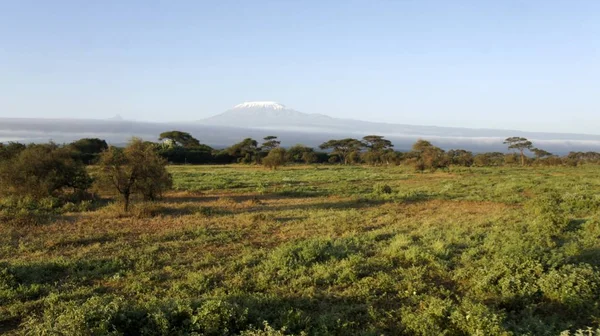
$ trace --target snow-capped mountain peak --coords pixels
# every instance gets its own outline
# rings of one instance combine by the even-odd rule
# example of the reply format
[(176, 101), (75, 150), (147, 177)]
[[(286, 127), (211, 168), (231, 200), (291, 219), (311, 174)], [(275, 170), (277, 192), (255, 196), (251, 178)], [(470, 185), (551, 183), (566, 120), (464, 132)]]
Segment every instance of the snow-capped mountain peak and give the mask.
[(245, 102), (234, 106), (234, 110), (235, 109), (260, 108), (276, 110), (282, 110), (286, 109), (285, 105), (276, 102), (270, 101), (255, 101), (253, 102)]
[(309, 114), (297, 111), (277, 102), (269, 101), (253, 101), (236, 105), (231, 109), (220, 114), (205, 119), (199, 122), (209, 125), (216, 125), (249, 128), (272, 129), (311, 129), (323, 127), (328, 124), (334, 122), (334, 118), (325, 115), (317, 114)]

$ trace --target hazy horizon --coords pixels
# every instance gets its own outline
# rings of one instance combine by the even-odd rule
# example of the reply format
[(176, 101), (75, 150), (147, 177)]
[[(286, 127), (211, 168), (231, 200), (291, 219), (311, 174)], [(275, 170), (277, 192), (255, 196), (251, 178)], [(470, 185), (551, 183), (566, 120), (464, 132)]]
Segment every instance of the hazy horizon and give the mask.
[[(185, 124), (190, 122), (202, 125), (205, 120), (221, 116), (232, 109), (218, 113), (213, 114), (205, 118), (196, 120), (159, 120), (155, 121), (151, 120), (127, 119), (120, 115), (116, 115), (104, 118), (98, 118), (88, 117), (80, 115), (64, 117), (56, 117), (52, 116), (44, 117), (22, 117), (18, 116), (14, 117), (4, 117), (0, 115), (0, 119), (24, 120), (28, 120), (33, 122), (41, 120), (46, 120), (50, 121), (54, 120), (77, 121), (120, 122), (148, 123), (169, 126), (185, 126)], [(368, 120), (367, 118), (359, 119), (353, 118), (335, 117), (325, 114), (316, 114), (297, 111), (303, 114), (310, 115), (318, 115), (330, 117), (336, 120), (344, 120), (391, 125), (420, 126), (428, 127), (445, 128), (463, 129), (487, 131), (510, 131), (528, 133), (553, 134), (564, 134), (600, 136), (600, 132), (593, 133), (575, 132), (554, 132), (534, 131), (526, 129), (517, 129), (478, 127), (450, 126), (440, 126), (436, 124), (431, 125), (419, 124), (406, 124), (390, 122), (383, 122)], [(279, 126), (269, 126), (267, 123), (262, 129), (277, 130)], [(0, 142), (5, 141), (17, 141), (13, 138), (0, 138)], [(237, 128), (247, 128), (243, 125), (230, 125), (230, 127)], [(295, 125), (291, 124), (286, 130), (293, 130)], [(11, 129), (2, 128), (0, 123), (0, 130), (7, 131)], [(385, 132), (380, 132), (377, 134), (386, 135)], [(91, 138), (96, 135), (90, 134)], [(378, 133), (375, 129), (374, 133)], [(368, 133), (370, 131), (364, 130)]]

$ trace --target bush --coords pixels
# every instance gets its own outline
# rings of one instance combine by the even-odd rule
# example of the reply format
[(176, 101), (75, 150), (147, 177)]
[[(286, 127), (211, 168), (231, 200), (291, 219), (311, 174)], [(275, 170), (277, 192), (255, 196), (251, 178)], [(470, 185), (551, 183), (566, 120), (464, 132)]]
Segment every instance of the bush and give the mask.
[(62, 301), (56, 296), (52, 296), (45, 301), (47, 306), (42, 315), (31, 317), (22, 324), (26, 334), (37, 335), (168, 335), (176, 334), (223, 335), (238, 334), (247, 328), (247, 311), (234, 304), (215, 299), (206, 301), (196, 308), (191, 303), (151, 302), (136, 303), (121, 297), (111, 296), (94, 296), (83, 302), (69, 301)]
[(35, 199), (28, 196), (20, 197), (12, 196), (0, 200), (0, 222), (13, 226), (39, 225), (50, 222), (54, 216), (62, 212), (62, 208), (63, 204), (60, 199), (51, 197), (40, 199)]
[(279, 147), (271, 150), (268, 154), (262, 161), (263, 165), (268, 168), (275, 170), (276, 169), (284, 164), (285, 164), (285, 149)]
[(141, 194), (146, 201), (154, 201), (172, 186), (172, 178), (166, 169), (166, 160), (159, 156), (153, 144), (145, 142), (137, 138), (133, 138), (127, 147), (123, 149), (112, 147), (108, 150), (102, 153), (99, 164), (101, 168), (98, 181), (100, 186), (118, 194), (122, 197), (124, 209), (127, 213), (129, 209), (131, 195), (136, 194)]
[(540, 239), (545, 239), (549, 244), (553, 245), (553, 241), (557, 239), (564, 230), (568, 227), (570, 220), (568, 214), (564, 209), (563, 203), (564, 203), (563, 199), (556, 193), (549, 193), (534, 199), (527, 204), (527, 207), (532, 214), (534, 219), (532, 227), (536, 232)]
[[(294, 335), (286, 333), (286, 328), (284, 328), (277, 330), (272, 327), (265, 320), (263, 329), (252, 328), (241, 332), (240, 336), (283, 336), (287, 335), (292, 336)], [(301, 333), (301, 335), (306, 335), (305, 333)]]
[(378, 183), (374, 185), (373, 189), (373, 193), (377, 195), (391, 194), (393, 192), (391, 187), (389, 185), (380, 183)]
[(334, 239), (336, 240), (322, 239), (309, 239), (311, 240), (302, 241), (280, 247), (274, 251), (270, 259), (274, 266), (279, 267), (283, 269), (288, 268), (294, 268), (302, 266), (309, 266), (315, 263), (320, 263), (325, 262), (331, 259), (342, 259), (347, 257), (351, 252), (355, 251), (356, 247), (354, 243), (350, 240)]
[(577, 316), (582, 316), (589, 315), (592, 311), (599, 312), (600, 306), (597, 299), (600, 297), (600, 271), (586, 264), (580, 265), (566, 265), (558, 269), (551, 271), (543, 276), (538, 282), (545, 297), (552, 301), (561, 305), (567, 312)]
[(82, 163), (74, 160), (68, 149), (49, 145), (33, 145), (21, 151), (18, 155), (0, 165), (0, 190), (5, 196), (30, 197), (36, 199), (51, 197), (60, 197), (87, 190), (91, 185), (92, 181)]

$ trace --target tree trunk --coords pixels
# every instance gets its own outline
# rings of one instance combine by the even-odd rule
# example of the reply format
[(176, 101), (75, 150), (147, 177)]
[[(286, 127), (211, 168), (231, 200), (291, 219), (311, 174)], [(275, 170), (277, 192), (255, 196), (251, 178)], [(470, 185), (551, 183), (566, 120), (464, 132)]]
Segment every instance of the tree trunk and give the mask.
[(124, 194), (123, 193), (124, 207), (124, 211), (127, 212), (129, 211), (130, 199), (130, 194), (128, 193)]
[(524, 150), (521, 150), (521, 165), (524, 166), (525, 164), (525, 159)]

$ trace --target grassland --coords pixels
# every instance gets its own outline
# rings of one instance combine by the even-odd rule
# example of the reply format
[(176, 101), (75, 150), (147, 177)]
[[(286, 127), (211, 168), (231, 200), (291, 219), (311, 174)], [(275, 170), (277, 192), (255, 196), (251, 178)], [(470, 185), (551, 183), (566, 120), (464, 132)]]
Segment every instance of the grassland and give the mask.
[(404, 167), (320, 166), (288, 167), (273, 172), (257, 166), (171, 166), (175, 189), (159, 203), (136, 205), (131, 214), (122, 214), (117, 204), (108, 204), (87, 212), (65, 213), (50, 224), (24, 227), (0, 225), (0, 333), (69, 335), (120, 334), (278, 335), (282, 334), (335, 335), (558, 335), (561, 331), (600, 327), (600, 169), (596, 166), (569, 168), (465, 168), (421, 174)]

